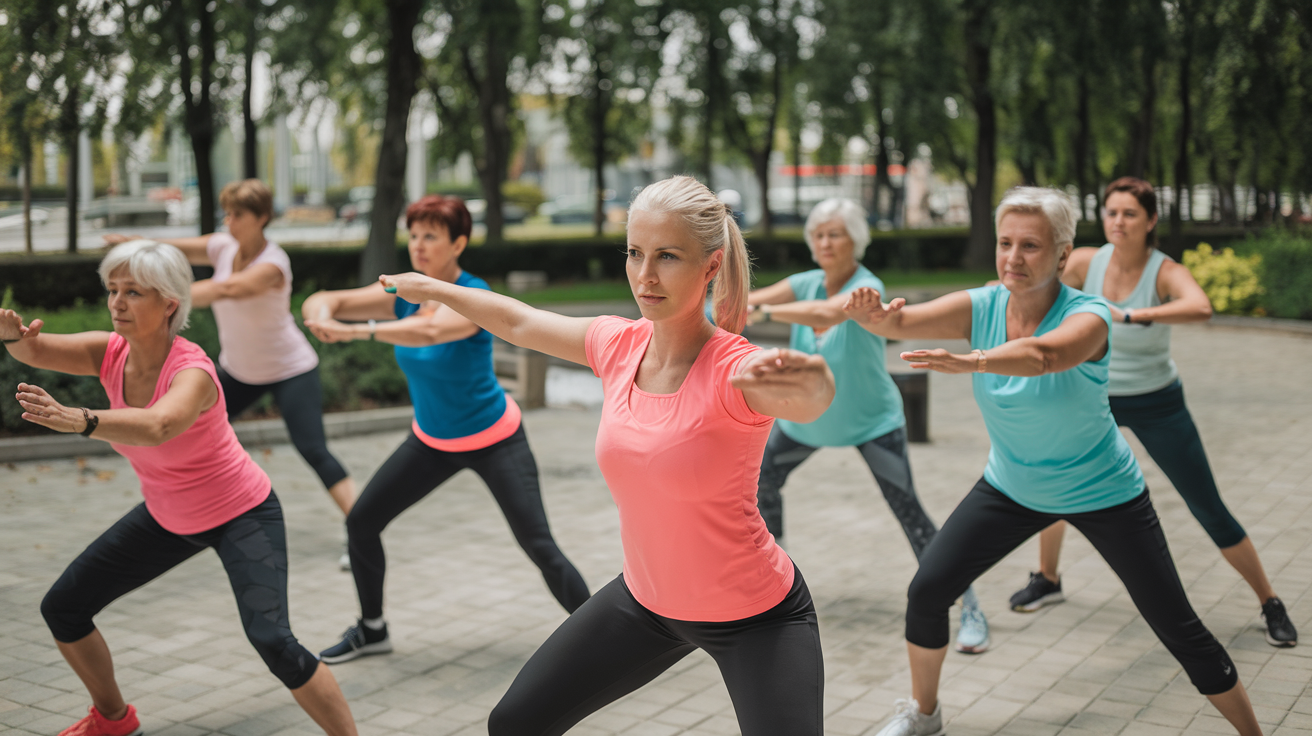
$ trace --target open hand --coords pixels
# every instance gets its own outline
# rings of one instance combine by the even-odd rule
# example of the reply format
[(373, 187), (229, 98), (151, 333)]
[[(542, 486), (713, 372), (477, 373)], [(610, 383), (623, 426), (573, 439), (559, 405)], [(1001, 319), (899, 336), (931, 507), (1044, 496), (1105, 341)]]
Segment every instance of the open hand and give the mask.
[(24, 327), (21, 315), (11, 309), (0, 309), (0, 340), (11, 341), (36, 337), (44, 323), (40, 319), (34, 320), (28, 325)]
[(900, 357), (909, 363), (911, 368), (918, 369), (924, 369), (953, 374), (960, 373), (972, 373), (976, 371), (978, 364), (978, 357), (974, 354), (966, 355), (954, 354), (944, 349), (906, 351), (900, 353)]
[(35, 385), (19, 383), (16, 398), (24, 410), (21, 419), (64, 433), (81, 432), (86, 426), (86, 420), (81, 409), (65, 407), (53, 399), (47, 391)]
[(906, 302), (904, 298), (896, 298), (888, 304), (884, 304), (878, 291), (870, 287), (861, 287), (852, 291), (843, 305), (843, 309), (847, 316), (862, 325), (876, 325), (884, 321), (903, 307)]
[(826, 366), (823, 357), (789, 349), (771, 349), (759, 351), (743, 362), (738, 373), (730, 378), (731, 385), (740, 390), (798, 384), (804, 375)]
[(389, 293), (394, 293), (400, 298), (408, 302), (417, 304), (434, 299), (432, 287), (438, 283), (436, 279), (414, 272), (380, 276), (379, 281)]

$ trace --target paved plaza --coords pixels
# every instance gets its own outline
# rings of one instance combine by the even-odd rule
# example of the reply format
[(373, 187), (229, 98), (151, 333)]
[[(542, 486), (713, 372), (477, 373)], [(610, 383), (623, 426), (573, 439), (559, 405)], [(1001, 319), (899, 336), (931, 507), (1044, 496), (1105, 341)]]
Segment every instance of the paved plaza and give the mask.
[[(399, 519), (384, 534), (389, 556), (387, 612), (396, 652), (333, 667), (364, 734), (485, 734), (486, 716), (529, 655), (564, 617), (476, 476), (465, 472)], [(1032, 540), (981, 578), (976, 585), (992, 626), (993, 649), (980, 656), (948, 654), (942, 694), (949, 735), (1154, 735), (1232, 733), (1136, 614), (1119, 582), (1083, 538), (1072, 530), (1063, 557), (1067, 602), (1028, 616), (1007, 611), (1006, 600), (1036, 565), (1037, 540)], [(1253, 539), (1304, 637), (1312, 637), (1312, 557), (1309, 553), (1312, 504), (1312, 337), (1195, 325), (1175, 330), (1175, 356), (1225, 498)], [(910, 691), (902, 632), (905, 591), (916, 564), (904, 536), (854, 449), (825, 449), (801, 466), (785, 489), (788, 550), (804, 573), (817, 605), (825, 654), (827, 733), (871, 735)], [(218, 558), (207, 552), (110, 607), (96, 620), (114, 653), (118, 678), (151, 736), (221, 733), (236, 736), (319, 733), (245, 641)], [(98, 458), (0, 465), (0, 731), (53, 735), (84, 714), (89, 699), (55, 647), (38, 611), (41, 597), (66, 564), (100, 531), (139, 500), (135, 476), (122, 458)], [(1268, 735), (1312, 734), (1312, 639), (1290, 651), (1266, 645), (1253, 593), (1223, 559), (1160, 472), (1136, 446), (1175, 558), (1196, 609), (1235, 659)], [(621, 561), (617, 514), (592, 456), (599, 412), (586, 406), (525, 413), (556, 538), (595, 590), (619, 573)], [(251, 449), (270, 474), (285, 508), (289, 534), (292, 625), (313, 651), (332, 644), (358, 613), (351, 577), (336, 568), (343, 538), (339, 514), (290, 445)], [(643, 736), (737, 734), (733, 710), (715, 665), (698, 651), (649, 686), (588, 718), (570, 734)], [(931, 444), (911, 446), (916, 485), (932, 516), (941, 522), (980, 475), (989, 444), (966, 376), (931, 376)], [(336, 441), (333, 447), (362, 484), (404, 436), (397, 431)]]

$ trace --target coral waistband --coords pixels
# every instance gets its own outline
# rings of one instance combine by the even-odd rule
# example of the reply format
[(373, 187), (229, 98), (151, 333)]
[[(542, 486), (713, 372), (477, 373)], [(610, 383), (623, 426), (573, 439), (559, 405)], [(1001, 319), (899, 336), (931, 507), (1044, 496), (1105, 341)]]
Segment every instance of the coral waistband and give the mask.
[(502, 416), (493, 424), (480, 432), (463, 437), (448, 439), (441, 439), (432, 437), (423, 432), (416, 419), (412, 423), (412, 432), (426, 445), (437, 450), (447, 452), (468, 452), (486, 448), (511, 436), (521, 426), (522, 412), (511, 395), (505, 393), (506, 409)]

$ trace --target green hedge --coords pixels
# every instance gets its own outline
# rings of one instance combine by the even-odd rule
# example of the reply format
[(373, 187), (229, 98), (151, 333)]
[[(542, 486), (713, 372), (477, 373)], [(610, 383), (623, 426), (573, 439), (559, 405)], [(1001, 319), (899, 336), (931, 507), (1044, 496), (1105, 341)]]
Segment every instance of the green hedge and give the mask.
[(1272, 231), (1259, 238), (1255, 238), (1244, 244), (1243, 249), (1248, 252), (1259, 254), (1261, 258), (1258, 270), (1263, 290), (1260, 303), (1266, 314), (1273, 317), (1312, 320), (1312, 238), (1285, 231)]

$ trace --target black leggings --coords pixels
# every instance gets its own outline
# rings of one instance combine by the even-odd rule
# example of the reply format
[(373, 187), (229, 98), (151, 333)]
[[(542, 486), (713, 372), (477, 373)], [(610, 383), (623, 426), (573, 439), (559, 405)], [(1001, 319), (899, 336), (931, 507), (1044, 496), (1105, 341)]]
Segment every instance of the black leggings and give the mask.
[(286, 425), (291, 441), (298, 452), (317, 474), (325, 488), (330, 488), (350, 475), (328, 449), (323, 425), (321, 384), (318, 367), (300, 375), (270, 384), (253, 385), (244, 383), (234, 378), (220, 367), (216, 367), (225, 398), (227, 414), (231, 421), (266, 393), (271, 392)]
[(352, 569), (364, 619), (383, 616), (383, 594), (386, 560), (380, 534), (390, 522), (462, 469), (471, 468), (485, 481), (501, 509), (518, 543), (540, 570), (552, 594), (567, 611), (575, 611), (590, 595), (581, 575), (561, 551), (552, 537), (541, 497), (536, 463), (521, 425), (511, 437), (483, 449), (466, 452), (444, 452), (425, 445), (412, 432), (376, 472), (350, 511), (346, 520)]
[[(936, 533), (936, 528), (923, 507), (915, 491), (908, 456), (905, 428), (899, 428), (856, 447), (874, 476), (889, 507), (899, 522), (917, 558)], [(783, 502), (781, 490), (789, 474), (818, 449), (787, 437), (776, 422), (763, 455), (758, 488), (758, 506), (770, 532), (778, 539), (783, 536)]]
[(559, 627), (530, 658), (488, 718), (489, 736), (554, 736), (562, 734), (590, 714), (649, 682), (697, 648), (705, 649), (719, 667), (732, 700), (743, 736), (817, 736), (823, 733), (823, 661), (815, 609), (799, 570), (786, 599), (766, 612), (742, 620), (725, 622), (688, 622), (657, 616), (636, 601), (620, 577), (610, 582)]
[(1192, 513), (1218, 547), (1224, 549), (1239, 543), (1247, 536), (1244, 529), (1227, 508), (1219, 493), (1200, 436), (1185, 402), (1182, 386), (1178, 380), (1165, 388), (1146, 394), (1132, 396), (1110, 397), (1110, 406), (1116, 422), (1132, 431), (1183, 498)]
[(213, 529), (191, 535), (179, 535), (165, 530), (150, 514), (143, 503), (135, 507), (102, 534), (69, 565), (41, 602), (41, 612), (56, 640), (73, 644), (95, 631), (94, 616), (118, 598), (150, 582), (208, 547), (217, 551), (229, 579), (245, 633), (272, 673), (287, 687), (295, 690), (309, 681), (319, 664), (317, 658), (297, 641), (290, 628), (288, 612), (286, 536), (281, 506), (272, 490), (267, 499), (258, 506)]
[(923, 554), (908, 593), (906, 640), (918, 646), (934, 649), (946, 646), (949, 640), (949, 607), (968, 585), (1030, 537), (1061, 518), (1085, 535), (1124, 584), (1139, 612), (1172, 655), (1179, 661), (1197, 689), (1206, 696), (1226, 692), (1237, 683), (1237, 675), (1230, 657), (1192, 609), (1178, 575), (1147, 490), (1131, 501), (1102, 510), (1072, 514), (1051, 514), (1032, 510), (1014, 501), (981, 479), (953, 512)]

